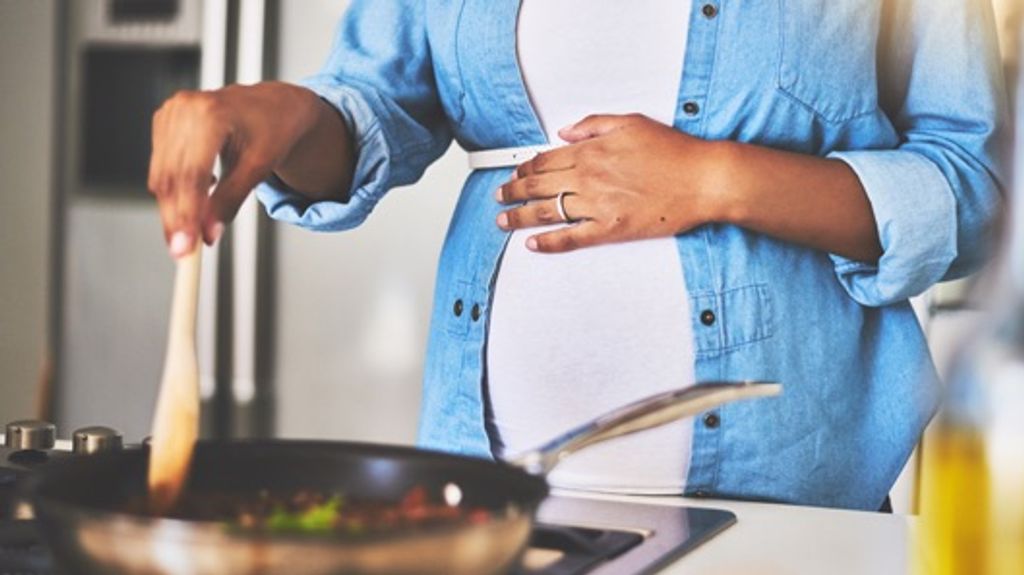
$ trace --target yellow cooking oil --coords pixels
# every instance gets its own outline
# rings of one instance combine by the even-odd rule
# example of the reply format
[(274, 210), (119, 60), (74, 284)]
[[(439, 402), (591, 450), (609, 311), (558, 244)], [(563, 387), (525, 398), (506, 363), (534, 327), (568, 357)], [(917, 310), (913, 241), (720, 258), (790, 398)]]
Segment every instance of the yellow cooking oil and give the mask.
[(941, 426), (926, 438), (921, 471), (920, 520), (915, 568), (915, 575), (980, 575), (991, 572), (989, 545), (990, 511), (989, 474), (982, 434), (972, 429)]
[(1010, 386), (996, 386), (988, 388), (986, 416), (981, 424), (955, 424), (940, 418), (925, 439), (921, 475), (920, 510), (915, 575), (1024, 575), (1024, 432), (1024, 412), (1020, 390), (1024, 389), (1024, 378)]

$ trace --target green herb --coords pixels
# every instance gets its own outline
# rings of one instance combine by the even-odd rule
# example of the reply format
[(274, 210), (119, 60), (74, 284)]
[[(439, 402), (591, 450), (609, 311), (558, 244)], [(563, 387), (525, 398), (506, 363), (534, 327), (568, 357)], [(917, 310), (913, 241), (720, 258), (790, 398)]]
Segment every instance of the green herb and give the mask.
[(339, 494), (324, 503), (300, 512), (289, 512), (282, 506), (278, 506), (268, 518), (266, 522), (267, 531), (278, 533), (327, 533), (332, 531), (336, 519), (343, 503), (343, 499)]

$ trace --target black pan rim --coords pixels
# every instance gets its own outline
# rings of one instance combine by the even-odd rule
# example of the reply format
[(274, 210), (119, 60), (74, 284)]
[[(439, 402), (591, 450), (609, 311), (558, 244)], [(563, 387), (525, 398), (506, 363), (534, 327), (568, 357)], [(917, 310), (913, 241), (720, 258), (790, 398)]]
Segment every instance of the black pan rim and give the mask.
[[(243, 542), (256, 544), (271, 541), (316, 545), (323, 544), (361, 546), (384, 542), (394, 542), (409, 538), (453, 535), (473, 526), (464, 524), (444, 525), (424, 529), (400, 529), (395, 531), (354, 536), (334, 534), (269, 533), (226, 528), (223, 522), (193, 520), (168, 517), (155, 517), (116, 511), (73, 502), (45, 493), (52, 482), (60, 482), (60, 476), (74, 471), (85, 457), (92, 458), (89, 464), (94, 465), (103, 459), (117, 460), (132, 457), (148, 456), (148, 450), (144, 447), (117, 452), (64, 458), (49, 463), (30, 478), (28, 490), (34, 507), (40, 511), (41, 519), (63, 517), (109, 523), (126, 522), (139, 528), (166, 525), (172, 529), (201, 534), (217, 533)], [(541, 502), (549, 495), (550, 489), (544, 477), (530, 474), (520, 468), (505, 462), (470, 457), (439, 451), (396, 445), (311, 439), (239, 439), (235, 440), (203, 440), (197, 443), (197, 450), (237, 447), (256, 450), (273, 449), (343, 451), (347, 453), (433, 460), (492, 472), (516, 474), (532, 493), (526, 503), (515, 503), (512, 497), (504, 510), (493, 508), (489, 511), (504, 513), (478, 526), (483, 529), (502, 522), (518, 520), (526, 515), (532, 524)]]

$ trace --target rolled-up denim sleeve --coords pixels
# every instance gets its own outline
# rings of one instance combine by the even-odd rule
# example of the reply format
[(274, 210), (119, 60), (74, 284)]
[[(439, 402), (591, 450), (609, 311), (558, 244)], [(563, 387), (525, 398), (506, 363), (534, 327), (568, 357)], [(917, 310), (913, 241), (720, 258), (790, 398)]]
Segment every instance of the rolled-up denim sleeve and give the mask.
[(828, 156), (846, 162), (858, 176), (872, 207), (883, 252), (878, 262), (870, 264), (832, 255), (838, 279), (853, 299), (867, 306), (882, 306), (918, 295), (939, 281), (964, 277), (982, 266), (992, 247), (994, 221), (1002, 203), (1008, 117), (1004, 84), (990, 3), (958, 0), (913, 0), (905, 2), (890, 2), (879, 42), (879, 77), (880, 103), (900, 135), (901, 144), (893, 150), (835, 151)]
[[(318, 231), (333, 231), (349, 229), (362, 223), (389, 189), (415, 182), (432, 162), (442, 155), (453, 139), (437, 91), (426, 33), (423, 0), (355, 0), (340, 22), (330, 56), (319, 74), (300, 82), (337, 110), (348, 130), (354, 146), (355, 160), (352, 185), (345, 199), (315, 201), (295, 192), (279, 179), (272, 177), (257, 188), (256, 194), (272, 218)], [(349, 161), (339, 153), (338, 162)]]

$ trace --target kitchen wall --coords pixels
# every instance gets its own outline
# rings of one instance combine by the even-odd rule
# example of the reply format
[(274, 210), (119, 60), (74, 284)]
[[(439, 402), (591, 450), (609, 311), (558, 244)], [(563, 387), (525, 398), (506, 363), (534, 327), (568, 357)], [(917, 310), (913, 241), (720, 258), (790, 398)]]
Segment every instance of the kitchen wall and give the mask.
[[(325, 437), (409, 443), (415, 440), (422, 370), (437, 257), (462, 180), (467, 172), (465, 154), (455, 146), (415, 185), (393, 190), (363, 226), (348, 233), (318, 234), (283, 225), (273, 227), (276, 265), (272, 384), (276, 390), (276, 434), (289, 437)], [(337, 21), (349, 2), (344, 0), (280, 0), (278, 71), (281, 79), (293, 81), (315, 72), (326, 58)]]
[(52, 116), (54, 86), (55, 32), (55, 2), (51, 0), (0, 0), (0, 145), (0, 424), (14, 418), (34, 416), (35, 388), (43, 361), (47, 334), (48, 274), (50, 239)]

